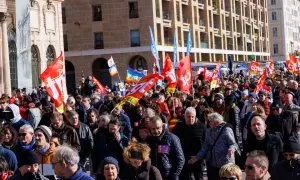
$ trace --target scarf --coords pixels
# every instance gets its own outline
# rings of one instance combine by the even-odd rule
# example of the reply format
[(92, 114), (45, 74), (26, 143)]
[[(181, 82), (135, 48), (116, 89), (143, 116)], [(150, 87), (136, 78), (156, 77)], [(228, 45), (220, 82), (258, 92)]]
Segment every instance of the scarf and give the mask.
[(33, 146), (35, 145), (35, 139), (33, 138), (30, 144), (26, 145), (24, 143), (20, 142), (23, 149), (26, 150), (33, 150)]
[(45, 147), (44, 148), (38, 149), (38, 152), (44, 155), (45, 155), (48, 150), (49, 150), (50, 146), (51, 145), (47, 143)]

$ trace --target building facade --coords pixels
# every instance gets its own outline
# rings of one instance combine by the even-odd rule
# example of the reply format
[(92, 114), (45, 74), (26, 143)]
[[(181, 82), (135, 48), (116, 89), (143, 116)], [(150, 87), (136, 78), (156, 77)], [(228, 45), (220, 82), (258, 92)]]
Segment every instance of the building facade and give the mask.
[(66, 73), (77, 82), (81, 79), (81, 76), (93, 75), (103, 83), (109, 85), (113, 84), (119, 80), (117, 76), (111, 78), (108, 73), (107, 59), (113, 56), (120, 74), (121, 80), (125, 79), (127, 66), (129, 66), (135, 69), (152, 71), (153, 59), (149, 47), (150, 41), (149, 26), (152, 27), (160, 58), (164, 59), (166, 53), (173, 54), (173, 38), (175, 33), (178, 41), (178, 51), (177, 60), (181, 59), (184, 55), (186, 50), (186, 45), (189, 29), (191, 29), (193, 46), (191, 53), (192, 62), (208, 62), (227, 61), (228, 55), (232, 56), (234, 61), (247, 61), (249, 56), (254, 55), (257, 60), (267, 60), (269, 56), (269, 37), (267, 4), (267, 0), (130, 0), (126, 1), (122, 0), (105, 0), (99, 1), (95, 0), (89, 1), (72, 0), (63, 2), (63, 9), (64, 37), (66, 60), (67, 66)]
[(300, 27), (299, 23), (300, 15), (300, 0), (268, 0), (268, 6), (270, 33), (270, 42), (271, 54), (274, 60), (283, 61), (289, 58), (288, 57), (289, 53), (294, 54), (300, 51)]

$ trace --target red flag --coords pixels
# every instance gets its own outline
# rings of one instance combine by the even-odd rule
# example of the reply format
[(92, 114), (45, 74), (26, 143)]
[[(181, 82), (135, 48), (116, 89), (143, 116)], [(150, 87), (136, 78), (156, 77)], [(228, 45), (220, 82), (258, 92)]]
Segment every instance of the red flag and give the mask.
[(250, 75), (258, 75), (259, 73), (259, 68), (260, 70), (258, 62), (254, 61), (252, 61), (250, 65)]
[(163, 68), (162, 75), (168, 80), (168, 84), (167, 91), (171, 93), (174, 93), (176, 88), (177, 83), (176, 78), (175, 71), (173, 67), (173, 64), (168, 53), (167, 52), (165, 59), (164, 70)]
[(294, 74), (294, 75), (298, 75), (299, 71), (298, 64), (298, 62), (295, 56), (291, 54), (289, 54), (289, 58), (291, 59), (287, 60), (286, 61), (288, 71)]
[(100, 95), (106, 95), (108, 92), (104, 86), (93, 76), (92, 77), (92, 81), (95, 85), (96, 90), (100, 93), (102, 94)]
[(273, 61), (272, 57), (270, 57), (270, 61), (269, 68), (268, 67), (270, 77), (273, 77), (275, 75), (275, 71), (274, 60)]
[(40, 76), (40, 78), (45, 85), (47, 91), (49, 95), (53, 101), (57, 110), (62, 113), (63, 111), (63, 98), (64, 100), (62, 89), (62, 82), (64, 69), (63, 64), (63, 57), (61, 52), (60, 56), (55, 59), (52, 64), (49, 65), (46, 69)]
[(156, 60), (157, 59), (153, 58), (153, 74), (156, 74), (157, 73), (157, 69)]
[(264, 69), (263, 73), (259, 80), (255, 89), (254, 92), (257, 93), (262, 90), (263, 90), (265, 83), (265, 81), (267, 77), (267, 71), (268, 70)]
[(216, 88), (216, 87), (218, 83), (218, 77), (220, 65), (220, 64), (219, 62), (216, 66), (215, 71), (214, 69), (211, 81), (210, 86), (211, 89)]
[(190, 91), (192, 84), (192, 76), (191, 63), (190, 58), (191, 57), (187, 56), (186, 57), (180, 60), (178, 65), (177, 76), (178, 86), (180, 90), (180, 91), (184, 92), (188, 94), (190, 93)]

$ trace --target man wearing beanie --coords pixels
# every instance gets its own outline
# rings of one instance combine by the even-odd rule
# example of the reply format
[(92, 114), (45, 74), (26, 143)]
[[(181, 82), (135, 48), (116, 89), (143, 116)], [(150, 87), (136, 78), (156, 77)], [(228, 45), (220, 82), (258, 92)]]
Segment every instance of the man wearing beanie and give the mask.
[(36, 128), (34, 135), (35, 134), (36, 145), (34, 151), (36, 154), (38, 161), (38, 163), (42, 165), (42, 167), (40, 170), (43, 175), (44, 173), (44, 167), (49, 166), (51, 165), (51, 161), (55, 150), (55, 146), (54, 144), (50, 144), (50, 140), (52, 135), (52, 133), (49, 127), (42, 125)]
[(300, 134), (298, 133), (299, 134), (292, 135), (287, 142), (285, 142), (284, 150), (284, 154), (285, 160), (282, 161), (276, 164), (272, 170), (272, 175), (271, 173), (272, 180), (299, 180), (300, 178)]
[(46, 178), (42, 175), (39, 172), (39, 166), (37, 158), (35, 154), (32, 150), (25, 150), (27, 151), (23, 151), (22, 155), (19, 159), (18, 166), (19, 167), (17, 171), (15, 173), (10, 179), (11, 180), (48, 180), (48, 178)]
[(97, 179), (110, 180), (119, 180), (118, 173), (119, 175), (119, 166), (118, 162), (115, 158), (110, 156), (111, 157), (107, 157), (102, 160), (100, 166), (100, 171), (98, 175), (97, 174)]

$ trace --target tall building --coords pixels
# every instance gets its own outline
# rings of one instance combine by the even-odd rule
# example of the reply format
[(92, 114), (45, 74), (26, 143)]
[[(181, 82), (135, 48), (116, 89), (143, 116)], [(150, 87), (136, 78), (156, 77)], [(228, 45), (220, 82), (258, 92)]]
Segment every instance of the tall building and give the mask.
[(300, 15), (300, 0), (268, 0), (268, 6), (269, 18), (270, 44), (271, 54), (274, 60), (279, 60), (283, 61), (287, 59), (289, 53), (293, 54), (297, 53), (300, 49), (300, 27), (299, 23)]
[[(191, 29), (193, 46), (191, 53), (191, 58), (193, 62), (209, 62), (226, 61), (230, 54), (234, 61), (247, 61), (250, 55), (258, 60), (267, 60), (269, 56), (269, 36), (267, 6), (267, 0), (125, 0), (105, 0), (99, 1), (95, 0), (89, 1), (73, 0), (63, 2), (64, 43), (65, 47), (66, 63), (67, 79), (74, 79), (78, 82), (82, 75), (93, 75), (103, 83), (110, 85), (115, 82), (119, 81), (118, 76), (111, 78), (108, 73), (107, 59), (113, 56), (120, 74), (121, 80), (125, 79), (127, 66), (131, 67), (138, 70), (147, 70), (152, 73), (153, 59), (149, 47), (150, 41), (149, 30), (149, 26), (153, 27), (154, 36), (159, 54), (160, 58), (164, 59), (166, 53), (170, 53), (172, 58), (173, 46), (173, 37), (176, 32), (178, 44), (178, 60), (184, 56), (189, 29)], [(74, 85), (69, 84), (69, 87), (74, 87)]]

